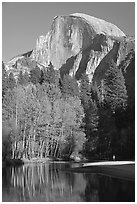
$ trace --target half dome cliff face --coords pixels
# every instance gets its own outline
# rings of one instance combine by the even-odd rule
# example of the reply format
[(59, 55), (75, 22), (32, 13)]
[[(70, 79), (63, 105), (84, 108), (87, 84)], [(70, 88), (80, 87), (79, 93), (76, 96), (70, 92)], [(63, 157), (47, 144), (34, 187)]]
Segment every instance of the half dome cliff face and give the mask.
[[(50, 30), (46, 36), (40, 36), (37, 42), (36, 47), (32, 54), (32, 58), (45, 66), (47, 66), (51, 63), (55, 69), (59, 70), (59, 69), (64, 71), (66, 67), (66, 72), (71, 75), (81, 75), (76, 73), (82, 73), (86, 68), (86, 72), (91, 79), (96, 68), (104, 57), (114, 46), (115, 38), (122, 38), (126, 35), (116, 26), (103, 20), (90, 16), (83, 14), (76, 13), (78, 14), (73, 14), (69, 16), (59, 16), (55, 17), (51, 26)], [(81, 70), (78, 69), (81, 67)], [(67, 67), (71, 65), (71, 67)]]
[[(95, 71), (99, 66), (101, 62), (102, 64), (110, 59), (114, 59), (118, 66), (125, 57), (134, 43), (129, 40), (127, 36), (116, 26), (111, 23), (105, 21), (85, 14), (80, 13), (76, 13), (68, 16), (56, 16), (53, 20), (51, 27), (47, 35), (40, 36), (37, 40), (36, 46), (33, 50), (29, 57), (30, 59), (35, 61), (43, 67), (48, 67), (51, 63), (54, 69), (60, 70), (60, 75), (63, 77), (64, 74), (68, 74), (71, 76), (75, 76), (79, 80), (82, 74), (86, 72), (88, 75), (91, 82)], [(7, 64), (7, 69), (10, 69), (17, 60), (15, 58)], [(20, 57), (24, 57), (22, 54)]]

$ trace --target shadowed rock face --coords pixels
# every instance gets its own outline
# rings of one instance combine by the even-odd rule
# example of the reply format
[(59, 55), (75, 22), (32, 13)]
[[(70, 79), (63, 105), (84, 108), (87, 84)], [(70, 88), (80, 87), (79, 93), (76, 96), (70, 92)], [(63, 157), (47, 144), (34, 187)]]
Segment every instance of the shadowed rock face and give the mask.
[[(40, 36), (37, 41), (36, 46), (29, 57), (33, 60), (46, 67), (51, 64), (53, 65), (54, 69), (60, 70), (61, 77), (66, 74), (73, 76), (74, 74), (79, 81), (81, 75), (85, 72), (88, 74), (90, 81), (92, 80), (95, 70), (99, 68), (104, 62), (110, 58), (114, 59), (118, 66), (125, 57), (133, 45), (133, 40), (126, 37), (124, 33), (116, 26), (111, 23), (105, 21), (94, 17), (83, 14), (78, 13), (67, 16), (58, 16), (54, 18), (50, 31), (44, 36)], [(7, 68), (13, 63), (8, 62)], [(21, 55), (22, 58), (26, 56)], [(17, 60), (15, 58), (12, 62)]]

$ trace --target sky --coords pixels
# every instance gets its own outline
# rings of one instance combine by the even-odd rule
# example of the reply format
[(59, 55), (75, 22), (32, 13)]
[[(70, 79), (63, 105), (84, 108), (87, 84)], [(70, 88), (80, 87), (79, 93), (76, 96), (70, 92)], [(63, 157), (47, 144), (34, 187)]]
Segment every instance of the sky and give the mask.
[(126, 35), (135, 36), (135, 2), (3, 2), (2, 5), (2, 61), (7, 62), (16, 55), (24, 53), (31, 50), (35, 48), (37, 38), (41, 35), (46, 35), (50, 28), (54, 17), (60, 15), (68, 15), (74, 13), (84, 13), (96, 17), (103, 19), (114, 24), (120, 28)]

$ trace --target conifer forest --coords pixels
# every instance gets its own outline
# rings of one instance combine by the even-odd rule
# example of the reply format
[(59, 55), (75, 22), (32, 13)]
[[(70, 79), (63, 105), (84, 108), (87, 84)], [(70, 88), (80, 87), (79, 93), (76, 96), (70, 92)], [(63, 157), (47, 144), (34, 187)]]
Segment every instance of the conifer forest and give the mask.
[[(95, 160), (107, 159), (111, 161), (114, 154), (117, 160), (134, 159), (135, 151), (135, 129), (134, 119), (135, 111), (134, 90), (129, 85), (128, 79), (125, 74), (125, 69), (126, 65), (123, 61), (118, 67), (112, 59), (106, 63), (107, 70), (104, 76), (99, 83), (95, 81), (90, 82), (87, 75), (83, 74), (79, 80), (66, 74), (61, 76), (59, 71), (55, 70), (52, 65), (41, 70), (36, 62), (27, 58), (20, 59), (21, 64), (29, 67), (30, 73), (20, 71), (17, 79), (12, 72), (8, 73), (2, 61), (2, 119), (3, 145), (2, 149), (3, 153), (3, 159), (9, 158), (16, 159), (48, 158), (69, 159), (77, 157), (84, 159)], [(130, 66), (135, 66), (134, 61), (134, 53), (130, 52), (127, 57), (132, 59)]]

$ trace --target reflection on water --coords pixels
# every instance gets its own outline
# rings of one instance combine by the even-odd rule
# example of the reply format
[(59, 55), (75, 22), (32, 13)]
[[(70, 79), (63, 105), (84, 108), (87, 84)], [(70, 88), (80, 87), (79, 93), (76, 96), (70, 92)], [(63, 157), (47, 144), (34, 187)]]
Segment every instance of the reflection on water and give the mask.
[(62, 170), (72, 165), (68, 163), (50, 163), (48, 164), (38, 164), (26, 165), (16, 168), (18, 167), (7, 168), (3, 168), (3, 178), (2, 191), (3, 189), (2, 197), (3, 201), (12, 202), (20, 201), (31, 202), (49, 201), (50, 202), (64, 202), (62, 201), (69, 202), (84, 202), (89, 201), (87, 202), (112, 201), (135, 201), (135, 185), (133, 181), (122, 180), (101, 175), (97, 174), (69, 173)]

